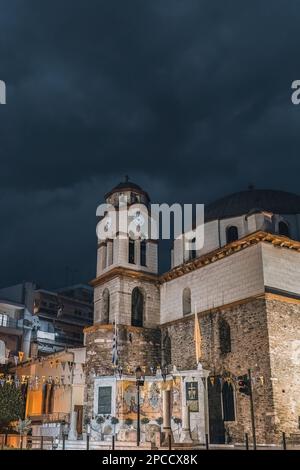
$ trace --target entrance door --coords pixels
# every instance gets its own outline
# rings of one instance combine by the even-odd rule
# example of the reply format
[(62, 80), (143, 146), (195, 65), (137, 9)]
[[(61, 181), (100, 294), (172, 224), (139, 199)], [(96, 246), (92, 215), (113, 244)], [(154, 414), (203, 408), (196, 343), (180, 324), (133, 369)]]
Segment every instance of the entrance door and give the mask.
[(225, 444), (225, 431), (223, 417), (222, 413), (221, 390), (220, 377), (216, 376), (213, 381), (208, 377), (208, 396), (209, 418), (209, 425), (210, 439), (210, 443), (215, 444)]
[(82, 434), (83, 416), (83, 405), (75, 405), (74, 407), (74, 411), (77, 412), (77, 417), (76, 430), (79, 436), (80, 435)]

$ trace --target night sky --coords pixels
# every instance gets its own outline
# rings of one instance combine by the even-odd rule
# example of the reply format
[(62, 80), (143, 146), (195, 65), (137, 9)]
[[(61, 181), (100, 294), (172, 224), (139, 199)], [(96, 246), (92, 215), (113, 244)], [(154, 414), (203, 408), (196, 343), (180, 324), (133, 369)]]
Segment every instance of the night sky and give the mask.
[(154, 202), (208, 202), (228, 193), (246, 189), (250, 183), (258, 187), (299, 192), (300, 152), (300, 107), (291, 103), (291, 82), (300, 78), (300, 0), (253, 0), (249, 1), (189, 0), (0, 0), (0, 78), (7, 84), (7, 105), (0, 105), (0, 148), (1, 170), (0, 205), (0, 287), (24, 280), (33, 280), (45, 287), (59, 287), (68, 282), (84, 282), (94, 277), (96, 262), (95, 211), (104, 194), (127, 175), (148, 191)]

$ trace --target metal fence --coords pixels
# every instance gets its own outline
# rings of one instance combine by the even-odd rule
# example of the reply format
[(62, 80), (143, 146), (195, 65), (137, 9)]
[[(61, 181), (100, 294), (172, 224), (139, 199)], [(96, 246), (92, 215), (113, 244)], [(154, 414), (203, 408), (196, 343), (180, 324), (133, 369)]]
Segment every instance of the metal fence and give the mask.
[(7, 448), (25, 450), (25, 449), (32, 450), (54, 450), (55, 446), (54, 445), (54, 438), (51, 436), (23, 436), (16, 434), (0, 434), (0, 449), (3, 450)]

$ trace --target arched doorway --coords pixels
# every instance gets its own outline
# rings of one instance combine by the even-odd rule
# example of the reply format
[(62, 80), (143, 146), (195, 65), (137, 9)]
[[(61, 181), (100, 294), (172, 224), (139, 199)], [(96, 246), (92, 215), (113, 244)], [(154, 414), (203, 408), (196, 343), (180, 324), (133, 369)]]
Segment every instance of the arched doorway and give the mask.
[(221, 380), (220, 376), (215, 376), (213, 377), (208, 377), (208, 397), (209, 419), (209, 427), (210, 443), (215, 444), (225, 444), (225, 431), (223, 418), (222, 407), (222, 389)]

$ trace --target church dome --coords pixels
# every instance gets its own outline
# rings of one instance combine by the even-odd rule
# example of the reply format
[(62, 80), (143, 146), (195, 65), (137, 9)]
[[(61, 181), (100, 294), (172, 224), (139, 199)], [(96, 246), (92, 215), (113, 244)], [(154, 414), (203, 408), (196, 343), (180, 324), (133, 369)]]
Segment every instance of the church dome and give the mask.
[(300, 214), (300, 197), (299, 195), (283, 191), (271, 190), (263, 190), (253, 189), (251, 190), (234, 193), (211, 203), (205, 206), (205, 217), (206, 221), (218, 219), (224, 219), (248, 214), (250, 212), (257, 212), (263, 210), (278, 214)]
[(143, 195), (147, 197), (148, 201), (150, 199), (147, 193), (137, 184), (131, 181), (129, 181), (128, 177), (125, 177), (125, 181), (121, 182), (118, 184), (113, 188), (105, 195), (105, 199), (106, 199), (112, 195), (112, 194), (117, 193), (129, 191), (132, 191)]

